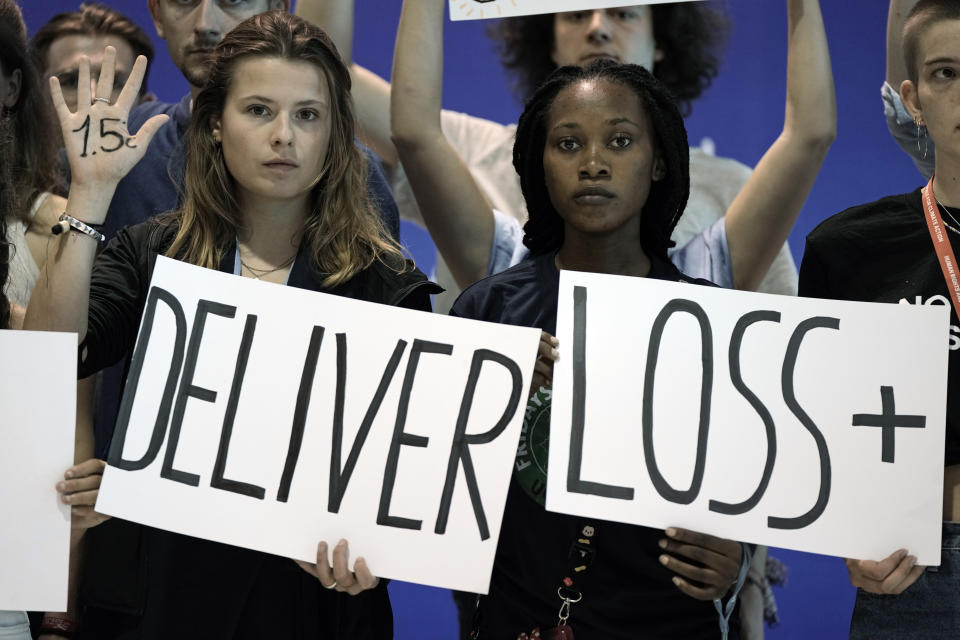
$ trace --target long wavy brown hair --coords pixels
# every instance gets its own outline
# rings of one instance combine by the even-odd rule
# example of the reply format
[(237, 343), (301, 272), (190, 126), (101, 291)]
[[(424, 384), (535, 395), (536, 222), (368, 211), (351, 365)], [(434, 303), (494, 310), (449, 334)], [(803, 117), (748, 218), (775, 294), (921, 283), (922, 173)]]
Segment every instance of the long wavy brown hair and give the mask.
[(0, 68), (8, 75), (19, 69), (21, 78), (19, 97), (15, 105), (3, 108), (3, 114), (8, 120), (11, 149), (6, 160), (10, 165), (12, 184), (10, 210), (26, 221), (33, 197), (44, 191), (62, 192), (62, 181), (57, 160), (58, 129), (50, 101), (41, 84), (39, 74), (28, 51), (25, 27), (19, 7), (11, 0), (0, 0)]
[(230, 247), (243, 223), (239, 218), (235, 184), (212, 133), (213, 123), (220, 117), (237, 63), (252, 56), (266, 56), (313, 63), (323, 70), (332, 100), (331, 135), (326, 157), (310, 200), (310, 209), (304, 227), (301, 242), (312, 258), (313, 268), (322, 278), (324, 287), (332, 287), (345, 282), (378, 260), (396, 270), (402, 270), (405, 264), (400, 247), (391, 239), (367, 196), (365, 159), (355, 143), (355, 116), (350, 92), (351, 84), (349, 73), (332, 41), (321, 29), (285, 11), (272, 11), (256, 15), (241, 23), (220, 42), (208, 84), (194, 101), (192, 117), (187, 137), (183, 206), (174, 214), (179, 225), (176, 237), (165, 254), (203, 267), (218, 268), (226, 247)]

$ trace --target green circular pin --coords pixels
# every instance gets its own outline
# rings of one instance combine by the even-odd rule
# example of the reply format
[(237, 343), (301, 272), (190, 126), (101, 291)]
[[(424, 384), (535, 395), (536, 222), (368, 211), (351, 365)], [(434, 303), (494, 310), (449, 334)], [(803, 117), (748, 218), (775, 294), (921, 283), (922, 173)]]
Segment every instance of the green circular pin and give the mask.
[(551, 388), (540, 387), (527, 403), (515, 463), (515, 473), (517, 480), (528, 495), (541, 506), (545, 506), (545, 496), (546, 492), (551, 400)]

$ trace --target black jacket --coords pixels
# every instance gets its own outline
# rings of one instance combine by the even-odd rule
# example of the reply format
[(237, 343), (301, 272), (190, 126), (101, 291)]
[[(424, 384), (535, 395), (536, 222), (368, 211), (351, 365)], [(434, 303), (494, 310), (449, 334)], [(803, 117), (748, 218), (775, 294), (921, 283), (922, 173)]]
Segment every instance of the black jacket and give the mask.
[[(113, 518), (87, 532), (83, 575), (80, 589), (81, 615), (77, 638), (207, 639), (268, 638), (341, 638), (378, 640), (392, 638), (392, 614), (384, 580), (376, 589), (354, 596), (326, 590), (289, 559), (164, 531)], [(79, 377), (85, 377), (124, 359), (129, 364), (157, 255), (165, 253), (177, 230), (169, 220), (146, 222), (121, 231), (98, 258), (92, 273), (87, 335), (80, 347)], [(442, 291), (409, 262), (402, 273), (378, 262), (342, 285), (326, 290), (320, 284), (323, 276), (310, 269), (308, 257), (299, 254), (288, 279), (288, 285), (368, 301), (430, 311), (430, 294)], [(220, 271), (233, 272), (235, 246), (225, 247)]]
[[(83, 378), (130, 357), (136, 340), (142, 313), (157, 256), (165, 253), (173, 241), (177, 228), (169, 218), (160, 218), (126, 228), (120, 231), (97, 258), (91, 278), (87, 334), (80, 348), (79, 378)], [(430, 295), (443, 291), (409, 261), (401, 274), (399, 263), (392, 268), (378, 261), (346, 283), (327, 290), (320, 283), (324, 276), (313, 269), (302, 247), (288, 278), (288, 286), (343, 296), (355, 299), (426, 311), (431, 310)], [(230, 243), (224, 249), (219, 271), (233, 273), (235, 244)]]

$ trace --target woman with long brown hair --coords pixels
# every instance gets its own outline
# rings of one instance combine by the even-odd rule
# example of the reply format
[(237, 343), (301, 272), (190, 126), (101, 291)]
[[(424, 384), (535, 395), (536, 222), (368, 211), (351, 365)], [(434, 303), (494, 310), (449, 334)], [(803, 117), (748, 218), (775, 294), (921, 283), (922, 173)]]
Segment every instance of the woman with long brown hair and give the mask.
[(19, 7), (13, 0), (0, 0), (0, 110), (7, 123), (6, 135), (11, 148), (5, 160), (8, 164), (11, 181), (4, 214), (10, 246), (9, 257), (9, 281), (6, 286), (7, 299), (15, 305), (12, 327), (17, 328), (22, 320), (22, 313), (47, 254), (46, 242), (51, 224), (63, 209), (65, 200), (55, 193), (63, 187), (57, 157), (56, 123), (49, 106), (49, 101), (42, 88), (39, 74), (29, 53), (26, 30)]
[[(82, 61), (78, 110), (73, 114), (65, 106), (55, 80), (50, 80), (73, 177), (65, 220), (91, 228), (64, 233), (27, 311), (26, 327), (79, 333), (81, 377), (131, 355), (155, 258), (162, 255), (242, 276), (376, 302), (425, 310), (436, 287), (402, 257), (366, 197), (364, 159), (355, 145), (349, 74), (325, 32), (285, 12), (267, 12), (243, 22), (219, 43), (209, 84), (195, 99), (187, 144), (184, 200), (180, 210), (120, 232), (93, 264), (99, 233), (116, 183), (135, 165), (166, 116), (150, 118), (134, 136), (123, 127), (145, 68), (141, 57), (115, 105), (106, 95), (84, 95), (90, 66)], [(347, 571), (347, 542), (337, 543), (329, 566), (325, 542), (319, 545), (317, 564), (298, 567), (287, 559), (113, 520), (100, 526), (88, 546), (83, 606), (77, 638), (127, 637), (131, 632), (142, 638), (204, 637), (215, 638), (391, 638), (392, 618), (386, 589), (358, 557), (354, 573)], [(97, 87), (111, 87), (114, 52), (108, 48)], [(101, 138), (98, 125), (83, 131), (85, 121), (114, 123)], [(86, 154), (88, 148), (107, 152)]]
[[(0, 0), (0, 160), (0, 329), (17, 329), (22, 326), (25, 308), (48, 253), (51, 224), (64, 209), (65, 199), (51, 192), (59, 188), (56, 124), (36, 68), (28, 52), (25, 24), (18, 5), (12, 0)], [(77, 388), (77, 418), (74, 447), (76, 465), (66, 470), (57, 487), (62, 502), (71, 506), (71, 555), (68, 609), (72, 609), (80, 548), (87, 529), (98, 524), (105, 517), (92, 512), (103, 462), (93, 458), (92, 408), (93, 379), (79, 381)], [(0, 637), (12, 640), (20, 633), (29, 638), (26, 617), (22, 612), (0, 612)], [(39, 630), (44, 634), (51, 625), (69, 624), (69, 611), (64, 613), (47, 612)], [(51, 478), (51, 490), (57, 479)]]

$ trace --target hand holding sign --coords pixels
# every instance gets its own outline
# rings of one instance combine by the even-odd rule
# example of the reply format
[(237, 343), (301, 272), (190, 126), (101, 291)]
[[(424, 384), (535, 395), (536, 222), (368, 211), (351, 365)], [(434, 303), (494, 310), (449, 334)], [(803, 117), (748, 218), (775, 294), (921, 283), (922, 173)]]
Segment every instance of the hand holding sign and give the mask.
[(909, 554), (904, 548), (895, 552), (880, 562), (869, 560), (846, 559), (851, 584), (871, 593), (892, 595), (901, 593), (916, 581), (926, 568), (916, 564), (917, 558)]
[(559, 340), (545, 331), (541, 331), (541, 336), (538, 348), (538, 354), (535, 364), (529, 396), (532, 397), (540, 387), (548, 387), (552, 386), (553, 370), (554, 364), (560, 357), (558, 349), (559, 345)]
[[(376, 575), (477, 592), (487, 589), (514, 457), (539, 334), (535, 329), (496, 325), (383, 306), (240, 278), (158, 257), (97, 506), (98, 511), (151, 526), (306, 561), (301, 566), (327, 586), (353, 593), (376, 586)], [(317, 542), (346, 538), (370, 563), (350, 559), (346, 545), (318, 553)]]
[(93, 458), (68, 468), (64, 474), (64, 480), (59, 482), (56, 487), (62, 502), (71, 506), (71, 524), (73, 529), (86, 529), (98, 525), (111, 517), (98, 513), (93, 509), (98, 496), (103, 470), (107, 464), (102, 460)]
[(349, 548), (347, 540), (340, 540), (333, 550), (333, 563), (332, 568), (328, 560), (327, 544), (324, 540), (318, 544), (316, 564), (295, 560), (306, 572), (318, 579), (325, 588), (356, 595), (363, 591), (375, 588), (379, 583), (380, 579), (372, 575), (364, 558), (358, 557), (354, 563), (354, 572), (348, 569)]
[[(742, 560), (743, 548), (739, 542), (678, 528), (670, 527), (665, 532), (668, 538), (660, 541), (659, 545), (666, 553), (660, 556), (661, 564), (678, 575), (673, 578), (674, 584), (685, 594), (699, 600), (710, 600), (723, 597), (738, 577)], [(691, 564), (686, 560), (693, 560), (696, 564)], [(695, 586), (694, 582), (704, 586)]]
[[(115, 104), (110, 104), (109, 96), (113, 86), (117, 50), (107, 46), (97, 86), (97, 93), (105, 93), (106, 97), (90, 95), (90, 63), (87, 57), (81, 56), (79, 70), (77, 112), (71, 113), (65, 102), (57, 76), (50, 77), (50, 91), (61, 128), (73, 184), (93, 188), (112, 190), (143, 156), (154, 134), (169, 118), (165, 115), (157, 115), (145, 122), (137, 134), (131, 135), (127, 128), (128, 114), (136, 102), (147, 64), (146, 57), (139, 56)], [(101, 223), (102, 220), (87, 219), (87, 223)]]

